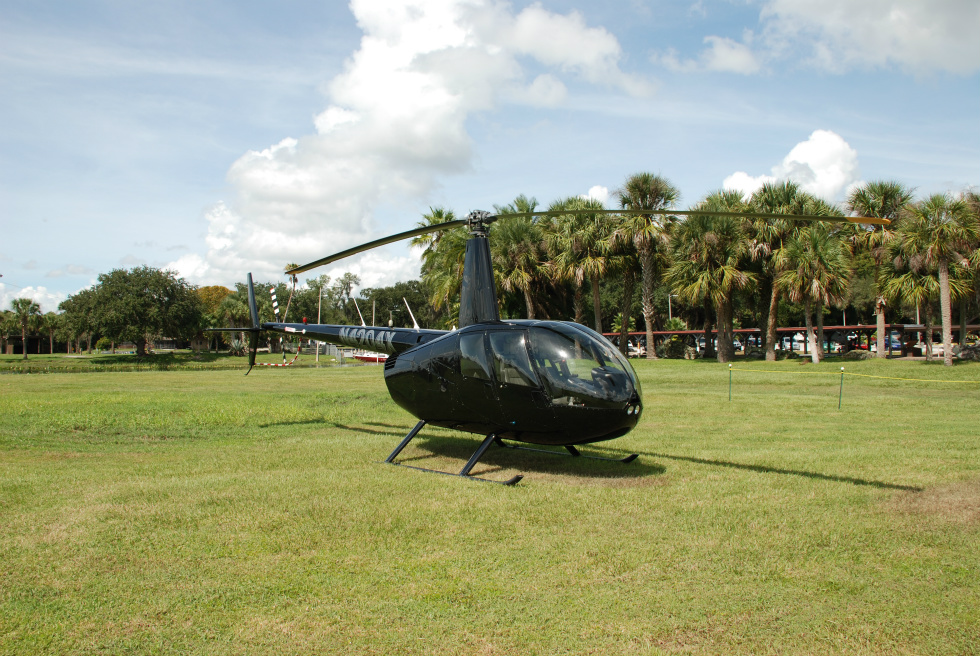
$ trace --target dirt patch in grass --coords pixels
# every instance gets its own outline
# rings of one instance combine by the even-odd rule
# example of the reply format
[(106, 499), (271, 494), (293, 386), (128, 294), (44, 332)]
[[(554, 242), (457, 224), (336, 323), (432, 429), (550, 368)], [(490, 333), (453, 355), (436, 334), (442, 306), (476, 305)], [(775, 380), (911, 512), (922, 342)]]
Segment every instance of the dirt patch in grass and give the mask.
[(892, 502), (897, 511), (904, 513), (928, 515), (946, 521), (959, 524), (980, 524), (980, 478), (925, 489), (920, 492), (909, 492), (898, 495)]

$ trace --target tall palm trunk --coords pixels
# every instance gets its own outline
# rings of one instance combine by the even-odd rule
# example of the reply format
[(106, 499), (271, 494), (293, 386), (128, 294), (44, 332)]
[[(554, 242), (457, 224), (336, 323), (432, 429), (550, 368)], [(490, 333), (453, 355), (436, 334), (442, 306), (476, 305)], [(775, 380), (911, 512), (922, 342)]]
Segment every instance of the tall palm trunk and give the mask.
[(703, 325), (705, 344), (705, 349), (703, 355), (704, 359), (713, 358), (716, 356), (712, 333), (714, 328), (712, 304), (706, 300), (704, 304), (705, 320)]
[(940, 300), (943, 346), (943, 357), (945, 366), (952, 366), (952, 334), (951, 301), (948, 260), (940, 259), (938, 263), (938, 267), (940, 287)]
[(825, 358), (825, 352), (823, 348), (825, 337), (824, 333), (823, 310), (823, 304), (822, 300), (818, 300), (816, 307), (817, 337), (817, 349), (819, 357), (821, 360)]
[(962, 348), (966, 345), (967, 321), (967, 299), (965, 295), (960, 297), (959, 316), (959, 340), (960, 348)]
[(931, 302), (927, 302), (925, 310), (925, 320), (926, 333), (925, 337), (926, 341), (926, 360), (930, 362), (933, 358), (933, 325), (932, 306)]
[(656, 270), (655, 253), (652, 245), (646, 243), (639, 250), (642, 273), (642, 307), (645, 324), (646, 336), (646, 359), (657, 359), (654, 342), (653, 334), (655, 314), (654, 299), (654, 292), (656, 281)]
[(591, 280), (593, 300), (593, 305), (595, 324), (595, 329), (597, 333), (602, 333), (602, 325), (600, 307), (599, 281), (597, 276), (593, 276)]
[(576, 283), (574, 294), (574, 299), (573, 303), (574, 307), (574, 321), (577, 323), (583, 323), (584, 314), (583, 301), (583, 291), (580, 283)]
[(766, 330), (766, 361), (776, 361), (776, 356), (775, 351), (777, 336), (777, 320), (779, 300), (779, 290), (777, 285), (773, 284), (771, 291)]
[(27, 360), (28, 356), (27, 347), (28, 349), (26, 334), (26, 322), (22, 326), (22, 342), (23, 360)]
[(877, 342), (877, 352), (876, 357), (881, 358), (887, 357), (885, 333), (885, 299), (880, 296), (876, 299)]
[(732, 334), (732, 309), (730, 299), (726, 299), (716, 304), (716, 311), (718, 323), (718, 350), (717, 358), (719, 363), (726, 363), (731, 361), (734, 356), (734, 352)]
[(808, 298), (804, 304), (805, 320), (807, 340), (809, 344), (810, 348), (811, 361), (818, 364), (820, 360), (816, 344), (816, 338), (813, 326), (812, 311), (812, 306), (811, 302)]
[(771, 295), (771, 281), (766, 278), (760, 281), (758, 288), (757, 305), (757, 311), (759, 319), (758, 325), (760, 328), (760, 347), (763, 351), (767, 350), (768, 340), (767, 331), (761, 328), (768, 325), (769, 311), (769, 306)]
[(527, 316), (528, 319), (535, 319), (535, 314), (533, 301), (530, 292), (529, 287), (523, 288), (523, 293), (526, 306)]
[[(630, 311), (632, 304), (635, 285), (635, 273), (632, 271), (625, 271), (623, 281), (623, 294), (621, 300), (621, 321), (619, 347), (620, 351), (624, 356), (628, 354), (628, 349), (627, 345), (630, 319)], [(646, 346), (648, 354), (652, 347), (651, 343), (648, 341)]]

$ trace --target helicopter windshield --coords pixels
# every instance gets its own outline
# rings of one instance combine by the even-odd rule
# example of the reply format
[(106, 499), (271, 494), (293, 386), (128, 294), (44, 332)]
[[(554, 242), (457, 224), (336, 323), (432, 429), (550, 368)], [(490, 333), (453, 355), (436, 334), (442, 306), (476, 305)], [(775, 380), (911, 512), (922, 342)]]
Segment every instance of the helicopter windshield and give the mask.
[(599, 348), (606, 358), (614, 360), (619, 363), (619, 366), (628, 374), (637, 393), (642, 397), (642, 393), (640, 383), (635, 371), (629, 363), (626, 357), (603, 336), (599, 333), (584, 325), (580, 324), (570, 324), (569, 327), (592, 337), (597, 348)]
[(552, 390), (552, 402), (557, 405), (584, 406), (599, 400), (617, 403), (625, 402), (631, 399), (635, 388), (631, 367), (621, 359), (615, 351), (590, 335), (560, 323), (548, 323), (531, 327), (529, 332), (531, 344), (537, 366)]

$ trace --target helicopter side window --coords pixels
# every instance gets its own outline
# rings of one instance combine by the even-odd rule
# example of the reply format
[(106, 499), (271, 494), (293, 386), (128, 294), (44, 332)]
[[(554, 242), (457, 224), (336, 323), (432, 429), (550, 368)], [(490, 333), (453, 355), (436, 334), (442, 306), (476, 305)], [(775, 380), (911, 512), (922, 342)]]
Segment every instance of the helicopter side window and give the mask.
[(455, 335), (448, 335), (435, 340), (424, 347), (424, 354), (428, 371), (441, 379), (445, 376), (453, 374), (458, 368), (458, 358)]
[(531, 365), (526, 346), (526, 339), (524, 331), (491, 331), (489, 335), (491, 348), (493, 355), (494, 372), (498, 383), (529, 387), (540, 387)]
[(460, 365), (461, 373), (464, 377), (490, 381), (490, 370), (484, 343), (484, 333), (468, 333), (460, 336), (460, 346), (461, 356)]

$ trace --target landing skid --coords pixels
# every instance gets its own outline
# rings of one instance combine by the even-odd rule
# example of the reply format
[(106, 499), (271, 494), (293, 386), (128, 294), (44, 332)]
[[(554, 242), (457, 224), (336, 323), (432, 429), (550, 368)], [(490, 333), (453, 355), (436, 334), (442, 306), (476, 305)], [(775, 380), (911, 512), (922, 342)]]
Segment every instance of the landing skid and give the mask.
[(578, 449), (571, 445), (564, 446), (568, 453), (564, 453), (557, 451), (505, 444), (502, 439), (495, 437), (494, 441), (498, 446), (509, 449), (522, 450), (544, 453), (550, 455), (578, 457), (595, 460), (626, 463), (630, 463), (639, 456), (635, 453), (623, 458), (608, 458), (604, 457), (583, 455)]
[(510, 486), (514, 485), (522, 479), (524, 475), (517, 475), (505, 481), (499, 481), (473, 476), (469, 473), (490, 446), (497, 438), (493, 433), (486, 437), (458, 474), (414, 466), (395, 462), (395, 459), (408, 444), (421, 430), (426, 424), (426, 420), (420, 420), (402, 441), (385, 460), (386, 463), (425, 472), (453, 476), (484, 482)]

